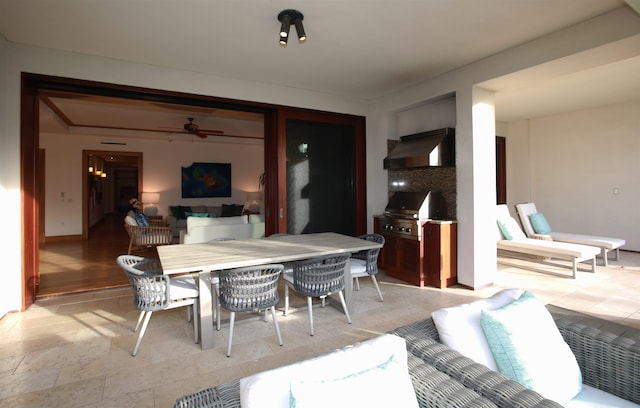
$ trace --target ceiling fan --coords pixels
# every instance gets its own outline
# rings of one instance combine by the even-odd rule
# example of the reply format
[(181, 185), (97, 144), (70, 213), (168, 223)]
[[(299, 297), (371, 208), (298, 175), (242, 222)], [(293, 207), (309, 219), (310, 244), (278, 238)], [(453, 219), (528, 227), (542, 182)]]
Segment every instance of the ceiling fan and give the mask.
[(224, 135), (224, 132), (221, 130), (210, 130), (200, 129), (197, 124), (193, 123), (194, 119), (193, 117), (188, 117), (188, 123), (183, 124), (183, 129), (189, 134), (195, 135), (201, 138), (205, 138), (210, 135)]

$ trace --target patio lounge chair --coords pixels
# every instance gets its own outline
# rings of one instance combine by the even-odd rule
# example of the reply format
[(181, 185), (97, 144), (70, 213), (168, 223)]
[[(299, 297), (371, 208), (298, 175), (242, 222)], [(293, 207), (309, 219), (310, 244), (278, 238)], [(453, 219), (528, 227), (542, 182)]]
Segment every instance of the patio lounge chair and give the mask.
[(516, 211), (519, 217), (523, 229), (527, 236), (531, 238), (536, 238), (536, 235), (547, 236), (553, 241), (594, 246), (600, 248), (602, 257), (604, 261), (604, 266), (608, 266), (608, 252), (615, 250), (617, 262), (619, 259), (619, 248), (627, 243), (624, 239), (585, 235), (569, 233), (556, 232), (551, 230), (543, 234), (537, 234), (531, 222), (531, 214), (539, 214), (534, 202), (526, 203), (516, 204)]
[(542, 239), (527, 238), (515, 219), (511, 217), (507, 205), (497, 205), (497, 212), (496, 216), (497, 222), (497, 249), (521, 254), (539, 256), (572, 261), (573, 265), (572, 272), (572, 278), (576, 279), (577, 263), (592, 260), (592, 265), (591, 271), (595, 273), (596, 269), (595, 256), (600, 253), (599, 247), (546, 240)]

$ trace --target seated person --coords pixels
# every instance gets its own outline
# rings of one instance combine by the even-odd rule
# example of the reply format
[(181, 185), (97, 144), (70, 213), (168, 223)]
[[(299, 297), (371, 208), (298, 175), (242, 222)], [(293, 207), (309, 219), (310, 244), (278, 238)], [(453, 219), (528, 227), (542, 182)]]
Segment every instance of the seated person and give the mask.
[(139, 226), (149, 226), (149, 221), (146, 215), (142, 211), (141, 205), (140, 201), (136, 198), (131, 198), (129, 202), (131, 206), (130, 210), (128, 211), (127, 215), (133, 217), (136, 221)]

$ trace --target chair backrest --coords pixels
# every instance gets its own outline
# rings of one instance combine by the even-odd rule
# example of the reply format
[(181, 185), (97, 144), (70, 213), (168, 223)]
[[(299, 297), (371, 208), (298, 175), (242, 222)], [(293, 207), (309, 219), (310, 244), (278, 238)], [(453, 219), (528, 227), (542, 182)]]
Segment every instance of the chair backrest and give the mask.
[(528, 237), (536, 233), (530, 221), (529, 215), (538, 213), (536, 208), (535, 203), (521, 203), (515, 205), (516, 211), (518, 215), (520, 222), (524, 232)]
[[(380, 251), (381, 248), (375, 248), (367, 250), (360, 251), (352, 255), (352, 258), (360, 259), (366, 262), (366, 271), (369, 275), (373, 275), (378, 273), (378, 269), (377, 262)], [(366, 240), (384, 245), (385, 239), (382, 235), (378, 234), (366, 234), (358, 236), (359, 240), (360, 239)]]
[(144, 311), (156, 311), (165, 309), (170, 302), (170, 280), (168, 276), (162, 274), (162, 269), (159, 261), (147, 259), (141, 257), (130, 255), (122, 255), (117, 258), (118, 265), (125, 271), (134, 291), (134, 303), (137, 309)]
[(280, 274), (284, 268), (282, 264), (267, 264), (263, 265), (242, 268), (238, 268), (220, 271), (219, 276), (220, 305), (226, 309), (235, 312), (249, 311), (268, 308), (277, 304), (279, 300), (278, 289), (278, 279)]
[(292, 263), (293, 269), (293, 284), (295, 291), (304, 296), (314, 297), (325, 296), (331, 293), (339, 291), (344, 288), (344, 268), (350, 256), (349, 254), (336, 254)]

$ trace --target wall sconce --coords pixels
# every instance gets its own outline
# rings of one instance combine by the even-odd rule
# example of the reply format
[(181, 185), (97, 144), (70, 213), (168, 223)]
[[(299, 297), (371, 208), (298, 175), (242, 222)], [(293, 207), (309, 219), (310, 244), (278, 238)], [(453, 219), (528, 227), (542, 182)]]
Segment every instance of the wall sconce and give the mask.
[(142, 192), (141, 196), (141, 200), (143, 204), (147, 204), (145, 205), (144, 210), (145, 215), (150, 216), (156, 216), (158, 212), (158, 208), (153, 204), (159, 202), (160, 198), (159, 193), (155, 192)]
[(295, 25), (298, 38), (299, 42), (305, 42), (307, 37), (303, 26), (302, 21), (304, 17), (302, 13), (296, 10), (291, 9), (287, 9), (280, 12), (277, 17), (281, 24), (279, 36), (280, 36), (279, 44), (286, 47), (289, 36), (290, 27), (292, 23)]
[(260, 204), (259, 204), (262, 198), (262, 192), (260, 191), (257, 191), (253, 192), (247, 192), (247, 201), (249, 202), (249, 206), (248, 208), (250, 213), (257, 214), (260, 212)]

